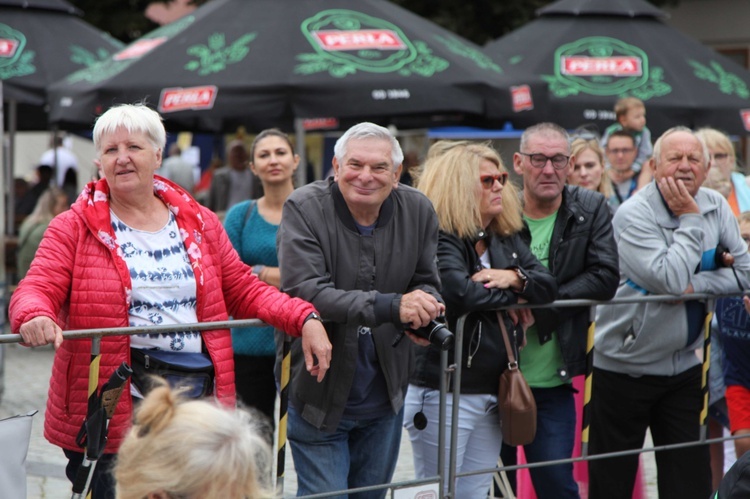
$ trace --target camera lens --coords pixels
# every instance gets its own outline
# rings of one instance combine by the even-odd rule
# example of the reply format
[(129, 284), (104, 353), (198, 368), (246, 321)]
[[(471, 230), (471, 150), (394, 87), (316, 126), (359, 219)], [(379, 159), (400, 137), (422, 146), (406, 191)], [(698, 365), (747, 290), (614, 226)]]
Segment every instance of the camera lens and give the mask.
[(453, 347), (454, 341), (454, 336), (444, 323), (432, 320), (428, 325), (413, 331), (416, 335), (429, 341), (433, 345), (443, 350), (447, 350)]

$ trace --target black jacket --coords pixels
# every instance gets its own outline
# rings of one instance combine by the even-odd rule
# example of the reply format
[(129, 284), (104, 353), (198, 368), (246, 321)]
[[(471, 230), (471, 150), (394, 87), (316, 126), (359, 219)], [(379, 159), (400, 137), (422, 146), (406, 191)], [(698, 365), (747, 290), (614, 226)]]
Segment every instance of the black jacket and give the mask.
[[(495, 310), (501, 307), (517, 303), (519, 296), (531, 303), (548, 303), (556, 299), (557, 287), (554, 277), (534, 256), (518, 234), (508, 237), (489, 235), (487, 241), (491, 267), (497, 269), (518, 268), (527, 278), (526, 290), (519, 295), (509, 289), (486, 289), (482, 283), (473, 282), (470, 277), (482, 266), (474, 248), (476, 240), (462, 239), (440, 231), (438, 246), (438, 265), (442, 286), (441, 293), (446, 305), (446, 317), (450, 331), (455, 331), (458, 317), (469, 312), (464, 329), (461, 392), (472, 394), (497, 394), (499, 376), (507, 366), (507, 356)], [(438, 388), (440, 379), (439, 350), (431, 346), (418, 351), (416, 369), (409, 381), (415, 385)], [(513, 335), (513, 324), (506, 316), (505, 323), (509, 334)], [(452, 349), (449, 353), (449, 364), (454, 362)], [(521, 342), (520, 329), (516, 341)]]
[[(559, 287), (558, 299), (581, 299), (608, 300), (614, 297), (619, 283), (618, 253), (611, 222), (611, 213), (606, 200), (600, 193), (573, 186), (566, 186), (563, 191), (563, 200), (558, 212), (550, 242), (549, 269), (555, 276)], [(588, 306), (534, 309), (535, 322), (541, 344), (550, 340), (552, 332), (557, 332), (568, 377), (584, 374), (586, 366), (586, 351), (587, 333), (590, 320)], [(520, 235), (528, 245), (531, 241), (531, 235), (527, 226)]]

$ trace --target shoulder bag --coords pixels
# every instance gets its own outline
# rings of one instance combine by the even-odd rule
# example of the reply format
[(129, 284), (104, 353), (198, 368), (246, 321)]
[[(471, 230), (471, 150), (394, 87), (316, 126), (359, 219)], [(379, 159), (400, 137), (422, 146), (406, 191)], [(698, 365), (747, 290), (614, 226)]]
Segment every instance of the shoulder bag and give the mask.
[(508, 359), (508, 368), (500, 375), (498, 397), (498, 403), (503, 440), (506, 444), (515, 446), (528, 444), (534, 440), (536, 429), (536, 422), (537, 411), (534, 396), (529, 386), (519, 368), (516, 358), (516, 342), (511, 343), (502, 313), (497, 312), (498, 321), (505, 345)]

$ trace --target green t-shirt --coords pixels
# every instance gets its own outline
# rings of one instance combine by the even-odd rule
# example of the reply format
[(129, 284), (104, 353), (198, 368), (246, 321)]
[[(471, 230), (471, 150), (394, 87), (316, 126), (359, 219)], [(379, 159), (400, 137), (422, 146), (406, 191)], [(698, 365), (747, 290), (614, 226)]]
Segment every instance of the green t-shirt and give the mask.
[[(558, 339), (556, 332), (553, 332), (549, 341), (542, 345), (539, 342), (536, 326), (530, 326), (526, 333), (527, 343), (520, 355), (520, 368), (530, 386), (540, 388), (548, 388), (565, 384), (558, 374), (558, 370), (564, 366)], [(529, 227), (531, 235), (531, 243), (530, 248), (532, 252), (545, 267), (549, 268), (549, 252), (551, 238), (557, 215), (556, 213), (541, 219), (533, 219), (523, 216)]]

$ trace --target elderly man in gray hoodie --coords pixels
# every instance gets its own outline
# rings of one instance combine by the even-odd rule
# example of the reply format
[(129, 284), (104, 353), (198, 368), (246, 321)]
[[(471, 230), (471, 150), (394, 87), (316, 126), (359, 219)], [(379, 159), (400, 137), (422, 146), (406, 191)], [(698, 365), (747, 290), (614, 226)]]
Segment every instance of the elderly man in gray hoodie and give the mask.
[[(750, 257), (728, 203), (719, 193), (701, 187), (710, 166), (709, 152), (704, 142), (688, 128), (674, 127), (658, 138), (650, 164), (656, 179), (619, 208), (613, 220), (615, 235), (618, 245), (621, 277), (616, 299), (647, 295), (679, 295), (695, 293), (729, 293), (746, 287), (750, 276)], [(701, 361), (695, 351), (701, 346), (707, 310), (704, 303), (696, 300), (667, 301), (599, 306), (595, 342), (590, 449), (593, 454), (641, 448), (648, 427), (656, 446), (699, 440), (701, 410), (703, 406)], [(704, 445), (656, 452), (659, 498), (707, 498), (712, 490), (708, 447)], [(637, 455), (590, 461), (590, 499), (631, 498), (638, 461)], [(737, 277), (720, 263), (724, 250), (732, 254)]]

